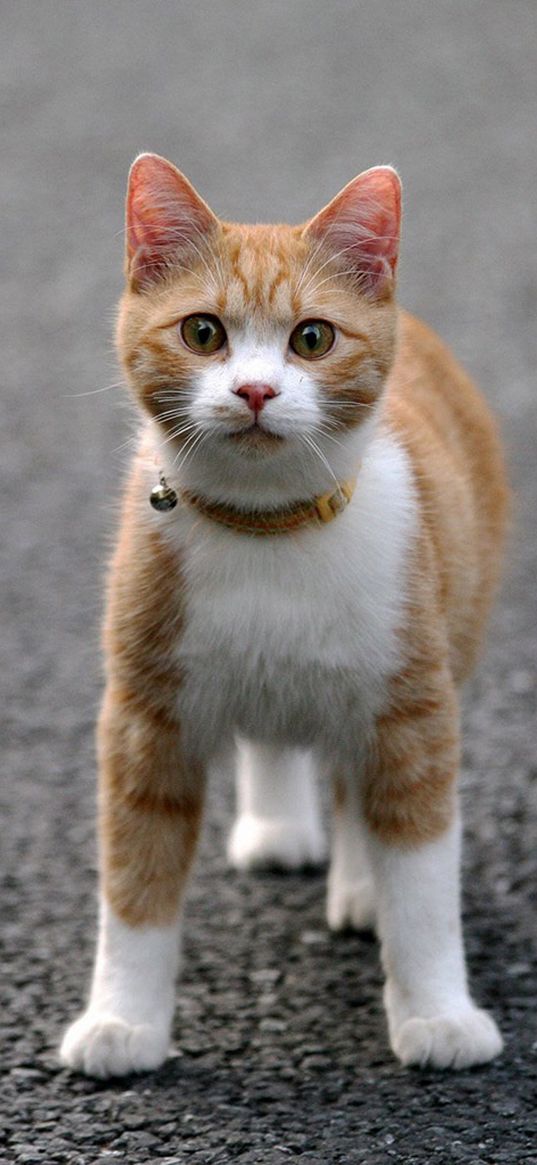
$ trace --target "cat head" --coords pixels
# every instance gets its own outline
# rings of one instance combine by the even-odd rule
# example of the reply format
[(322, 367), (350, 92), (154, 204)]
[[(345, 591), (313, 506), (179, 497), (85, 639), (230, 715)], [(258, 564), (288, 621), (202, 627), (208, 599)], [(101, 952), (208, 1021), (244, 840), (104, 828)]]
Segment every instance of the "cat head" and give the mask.
[(172, 464), (189, 484), (236, 501), (244, 490), (270, 489), (274, 497), (288, 491), (331, 487), (334, 475), (348, 475), (372, 429), (395, 348), (394, 292), (400, 221), (400, 181), (392, 167), (376, 167), (358, 176), (306, 225), (240, 225), (221, 222), (176, 167), (156, 155), (143, 154), (132, 164), (127, 197), (126, 248), (127, 287), (121, 303), (118, 332), (119, 353), (138, 402), (151, 417), (168, 466)]

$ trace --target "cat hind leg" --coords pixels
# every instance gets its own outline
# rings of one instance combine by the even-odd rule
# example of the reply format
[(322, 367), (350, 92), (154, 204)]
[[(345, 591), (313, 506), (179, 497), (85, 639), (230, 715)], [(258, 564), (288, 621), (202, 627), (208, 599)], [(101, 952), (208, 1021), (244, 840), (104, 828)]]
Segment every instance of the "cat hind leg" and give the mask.
[(333, 815), (331, 857), (327, 889), (327, 920), (329, 928), (334, 931), (349, 930), (374, 930), (376, 917), (374, 884), (367, 847), (367, 839), (363, 823), (357, 780), (347, 779), (338, 774), (334, 780), (334, 808)]
[(321, 864), (325, 856), (325, 844), (316, 790), (313, 760), (310, 754), (297, 750), (239, 740), (236, 776), (238, 814), (229, 837), (228, 856), (230, 863), (238, 870), (275, 868), (291, 870)]

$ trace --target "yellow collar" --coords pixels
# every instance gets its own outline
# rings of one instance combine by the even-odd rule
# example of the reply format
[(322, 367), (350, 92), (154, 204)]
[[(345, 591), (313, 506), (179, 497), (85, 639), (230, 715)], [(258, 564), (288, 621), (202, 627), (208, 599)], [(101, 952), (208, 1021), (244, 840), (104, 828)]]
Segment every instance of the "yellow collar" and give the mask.
[(238, 532), (256, 535), (272, 535), (291, 532), (301, 527), (309, 525), (320, 525), (328, 523), (346, 508), (352, 497), (356, 482), (355, 478), (339, 484), (337, 489), (316, 497), (309, 501), (299, 501), (277, 510), (253, 511), (243, 511), (225, 503), (213, 502), (187, 490), (181, 490), (182, 499), (206, 517)]

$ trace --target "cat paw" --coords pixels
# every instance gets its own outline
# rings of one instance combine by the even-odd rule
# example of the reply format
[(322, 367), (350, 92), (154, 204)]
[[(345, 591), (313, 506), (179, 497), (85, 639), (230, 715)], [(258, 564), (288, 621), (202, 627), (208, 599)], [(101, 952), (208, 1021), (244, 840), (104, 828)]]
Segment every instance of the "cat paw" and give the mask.
[(168, 1030), (147, 1024), (132, 1025), (112, 1015), (93, 1013), (88, 1011), (68, 1028), (60, 1048), (60, 1061), (66, 1067), (93, 1077), (104, 1078), (155, 1069), (165, 1060), (168, 1051), (169, 1041)]
[(374, 929), (376, 917), (374, 890), (372, 880), (366, 878), (347, 882), (334, 878), (329, 878), (327, 896), (327, 907), (326, 912), (328, 925), (331, 930), (338, 931), (347, 929), (360, 930), (369, 930)]
[(238, 870), (266, 869), (273, 867), (290, 870), (321, 864), (325, 857), (325, 843), (321, 830), (311, 825), (307, 828), (302, 825), (245, 814), (238, 818), (232, 829), (228, 844), (228, 860)]
[(501, 1052), (503, 1045), (502, 1038), (494, 1021), (486, 1012), (471, 1006), (466, 1010), (452, 1015), (439, 1015), (428, 1018), (413, 1017), (405, 1020), (392, 1036), (392, 1049), (403, 1065), (457, 1070), (488, 1062)]

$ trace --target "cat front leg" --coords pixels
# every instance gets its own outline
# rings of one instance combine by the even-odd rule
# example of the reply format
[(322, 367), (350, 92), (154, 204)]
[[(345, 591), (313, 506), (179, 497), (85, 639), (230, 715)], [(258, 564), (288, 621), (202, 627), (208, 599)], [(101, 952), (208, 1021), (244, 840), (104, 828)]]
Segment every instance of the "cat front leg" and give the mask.
[(67, 1030), (60, 1049), (60, 1060), (66, 1067), (102, 1078), (153, 1069), (159, 1066), (167, 1056), (174, 1005), (174, 984), (178, 961), (179, 928), (177, 923), (166, 926), (129, 926), (111, 908), (104, 893), (101, 897), (98, 945), (90, 997), (87, 1009)]
[(392, 1049), (403, 1064), (458, 1069), (486, 1062), (501, 1052), (502, 1040), (493, 1019), (473, 1003), (468, 990), (460, 922), (458, 884), (459, 842), (459, 824), (456, 817), (440, 838), (407, 851), (377, 841), (373, 848), (378, 890), (377, 902), (383, 962), (386, 974), (385, 1003)]
[(198, 832), (202, 806), (203, 774), (200, 765), (183, 757), (180, 730), (169, 709), (151, 705), (126, 690), (110, 687), (106, 696), (99, 731), (101, 764), (100, 779), (101, 910), (98, 946), (90, 998), (86, 1011), (67, 1031), (60, 1050), (61, 1061), (68, 1067), (102, 1078), (155, 1068), (166, 1058), (174, 1007), (174, 985), (178, 962), (180, 906)]
[(236, 778), (238, 813), (228, 842), (228, 856), (232, 865), (241, 870), (271, 867), (293, 869), (321, 863), (325, 855), (325, 844), (318, 802), (313, 756), (300, 750), (256, 743), (239, 739)]
[(429, 689), (425, 700), (396, 708), (379, 722), (375, 753), (366, 776), (365, 809), (375, 881), (378, 928), (386, 980), (384, 997), (392, 1049), (403, 1064), (458, 1069), (489, 1061), (501, 1051), (502, 1039), (492, 1018), (474, 1004), (468, 989), (460, 917), (459, 885), (460, 829), (454, 784), (458, 755), (455, 699), (447, 683), (437, 700)]

